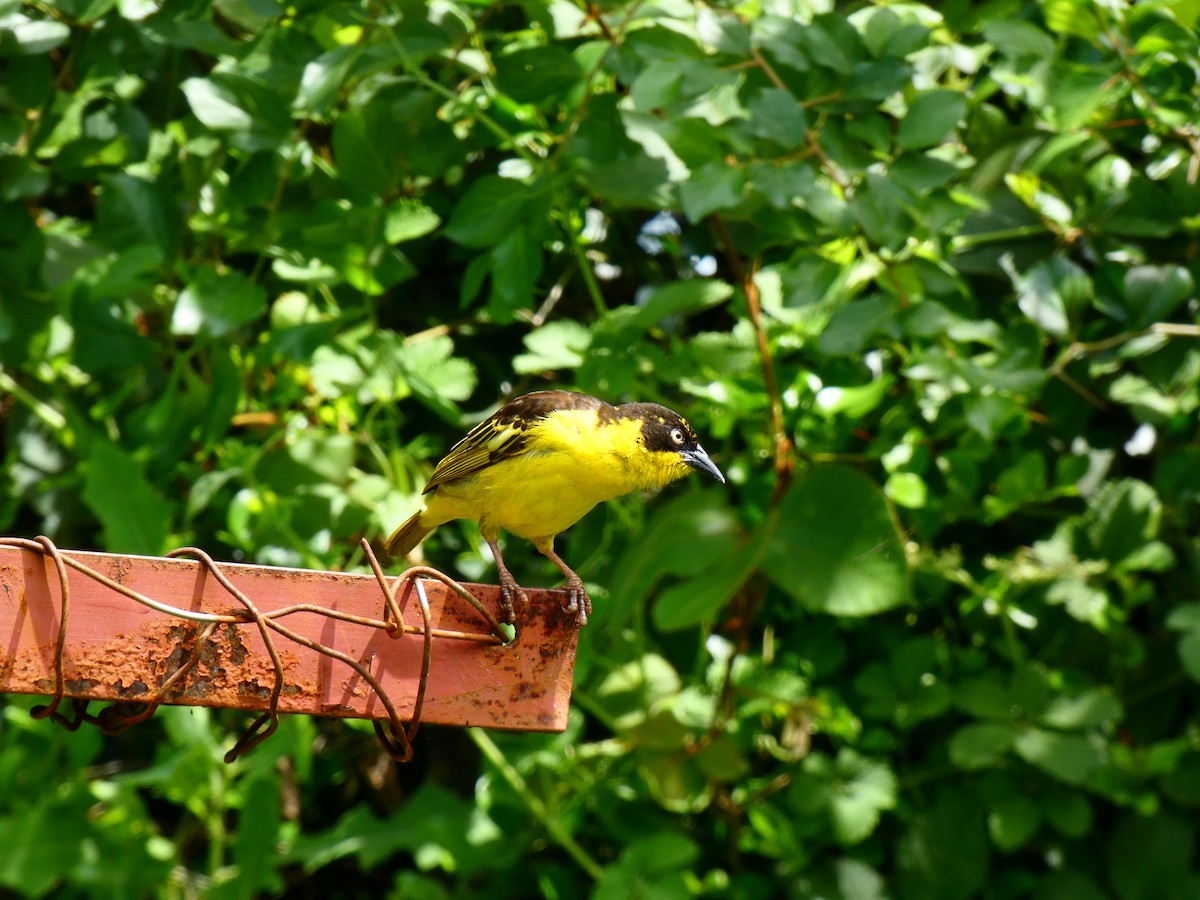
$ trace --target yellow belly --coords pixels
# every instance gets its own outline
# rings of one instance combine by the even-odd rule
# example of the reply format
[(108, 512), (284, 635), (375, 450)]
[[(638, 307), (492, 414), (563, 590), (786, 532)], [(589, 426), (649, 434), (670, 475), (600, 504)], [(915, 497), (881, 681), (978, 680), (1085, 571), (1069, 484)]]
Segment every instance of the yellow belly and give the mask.
[(478, 520), (484, 537), (494, 537), (499, 528), (529, 539), (553, 536), (575, 524), (597, 504), (629, 492), (633, 487), (624, 468), (617, 464), (599, 464), (594, 460), (582, 460), (572, 454), (557, 452), (526, 453), (501, 461), (476, 474), (435, 488), (421, 516), (421, 525), (431, 527), (459, 518)]

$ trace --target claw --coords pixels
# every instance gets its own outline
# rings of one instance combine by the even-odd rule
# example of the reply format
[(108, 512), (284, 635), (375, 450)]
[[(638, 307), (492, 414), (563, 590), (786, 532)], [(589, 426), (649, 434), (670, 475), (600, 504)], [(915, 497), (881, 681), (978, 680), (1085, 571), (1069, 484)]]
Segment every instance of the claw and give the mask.
[(592, 611), (592, 604), (581, 579), (574, 575), (568, 579), (565, 587), (568, 594), (568, 601), (564, 608), (566, 612), (576, 614), (577, 629), (585, 626)]
[(499, 546), (494, 538), (485, 538), (491, 550), (497, 566), (501, 591), (500, 602), (501, 620), (504, 624), (515, 625), (515, 607), (516, 603), (528, 604), (528, 598), (504, 563)]
[(500, 601), (501, 621), (505, 624), (515, 624), (515, 606), (518, 602), (522, 604), (528, 604), (528, 597), (509, 572), (505, 569), (500, 572), (500, 586), (501, 590)]

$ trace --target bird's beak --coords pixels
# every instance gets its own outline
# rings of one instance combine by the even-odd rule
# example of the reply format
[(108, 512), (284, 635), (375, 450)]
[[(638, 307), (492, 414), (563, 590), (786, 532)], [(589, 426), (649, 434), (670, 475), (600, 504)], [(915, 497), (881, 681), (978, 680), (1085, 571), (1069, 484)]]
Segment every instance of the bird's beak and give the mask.
[(697, 445), (695, 449), (684, 451), (680, 454), (687, 465), (703, 473), (710, 475), (722, 483), (726, 481), (724, 476), (702, 447)]

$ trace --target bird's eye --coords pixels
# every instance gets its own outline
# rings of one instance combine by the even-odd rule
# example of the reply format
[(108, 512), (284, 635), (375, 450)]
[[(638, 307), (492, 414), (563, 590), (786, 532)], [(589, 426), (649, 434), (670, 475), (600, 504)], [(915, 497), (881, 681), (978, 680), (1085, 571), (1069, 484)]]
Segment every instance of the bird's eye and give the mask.
[(671, 440), (676, 444), (683, 444), (685, 440), (685, 437), (681, 429), (675, 427), (670, 434)]

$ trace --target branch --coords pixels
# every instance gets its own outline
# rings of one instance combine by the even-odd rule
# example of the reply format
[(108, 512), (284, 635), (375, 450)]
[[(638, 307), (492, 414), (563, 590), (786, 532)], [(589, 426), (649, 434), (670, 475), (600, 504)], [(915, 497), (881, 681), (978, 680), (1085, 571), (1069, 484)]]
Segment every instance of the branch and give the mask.
[(751, 323), (754, 330), (762, 367), (765, 387), (769, 400), (774, 449), (775, 488), (770, 502), (773, 507), (778, 503), (789, 486), (795, 465), (794, 446), (786, 430), (783, 414), (783, 406), (767, 337), (763, 326), (759, 293), (755, 280), (758, 264), (756, 259), (748, 269), (744, 264), (723, 220), (716, 214), (710, 216), (710, 221), (735, 277), (745, 295)]

